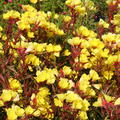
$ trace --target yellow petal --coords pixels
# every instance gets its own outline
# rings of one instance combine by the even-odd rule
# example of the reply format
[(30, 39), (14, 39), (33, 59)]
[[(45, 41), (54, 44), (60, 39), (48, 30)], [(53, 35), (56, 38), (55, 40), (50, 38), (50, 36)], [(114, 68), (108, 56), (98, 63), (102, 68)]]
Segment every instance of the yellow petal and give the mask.
[(120, 105), (120, 97), (115, 101), (114, 105)]

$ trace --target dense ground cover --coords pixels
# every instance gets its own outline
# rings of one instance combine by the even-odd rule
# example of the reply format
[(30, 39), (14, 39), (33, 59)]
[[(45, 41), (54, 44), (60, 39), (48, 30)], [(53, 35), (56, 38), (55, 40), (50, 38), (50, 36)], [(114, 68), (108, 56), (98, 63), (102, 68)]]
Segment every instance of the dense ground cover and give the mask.
[(119, 120), (120, 118), (120, 0), (43, 0), (6, 0), (1, 0), (0, 3), (0, 73), (0, 120)]

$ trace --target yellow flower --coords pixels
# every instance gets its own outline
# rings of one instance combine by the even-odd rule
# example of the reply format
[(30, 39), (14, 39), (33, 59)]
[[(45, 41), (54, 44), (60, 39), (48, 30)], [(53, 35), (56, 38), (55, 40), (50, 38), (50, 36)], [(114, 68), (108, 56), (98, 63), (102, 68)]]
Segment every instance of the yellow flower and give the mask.
[(10, 17), (15, 18), (20, 18), (20, 13), (16, 11), (12, 10), (8, 11), (7, 13), (3, 14), (3, 19), (7, 19), (6, 20), (10, 18)]
[(46, 43), (40, 43), (42, 44), (35, 43), (34, 45), (34, 49), (39, 53), (43, 52), (44, 50), (45, 52)]
[(45, 71), (37, 71), (36, 73), (37, 77), (35, 77), (36, 80), (39, 84), (39, 82), (43, 82), (48, 79), (46, 78), (49, 74)]
[(114, 105), (120, 105), (120, 97), (115, 101)]
[(4, 106), (4, 103), (1, 99), (0, 102), (0, 107)]
[(16, 120), (17, 118), (17, 116), (14, 109), (10, 108), (8, 108), (7, 110), (6, 108), (7, 116), (8, 120)]
[(80, 100), (75, 100), (77, 101), (73, 101), (72, 106), (73, 109), (81, 109), (82, 107), (82, 101)]
[(59, 36), (60, 34), (60, 36), (65, 34), (63, 30), (59, 30), (57, 31), (56, 31)]
[(24, 114), (24, 109), (23, 109), (19, 107), (17, 110), (16, 114), (18, 115), (16, 116), (23, 116)]
[(80, 57), (80, 62), (83, 63), (87, 63), (88, 62), (88, 58), (87, 55), (83, 54), (81, 54)]
[(24, 109), (23, 109), (18, 106), (13, 104), (12, 107), (12, 108), (15, 112), (18, 117), (20, 117), (24, 115)]
[(118, 33), (120, 33), (120, 27), (116, 26), (115, 28), (115, 32)]
[(53, 52), (54, 50), (54, 48), (52, 44), (50, 44), (46, 46), (46, 51), (49, 52)]
[(38, 0), (30, 0), (30, 2), (36, 4)]
[(34, 33), (32, 32), (28, 32), (27, 35), (29, 38), (34, 38)]
[(90, 109), (88, 108), (90, 105), (90, 104), (85, 98), (82, 102), (82, 106), (83, 104), (82, 109), (84, 111), (86, 111)]
[(0, 39), (2, 37), (2, 33), (0, 31)]
[(54, 98), (54, 102), (55, 106), (62, 107), (63, 107), (63, 102), (56, 98)]
[(105, 94), (103, 94), (106, 101), (109, 102), (113, 101), (114, 99), (115, 98)]
[(80, 26), (77, 30), (78, 35), (80, 35), (88, 37), (90, 33), (90, 31), (88, 30), (89, 29), (84, 26)]
[(58, 52), (54, 52), (54, 55), (57, 57), (61, 56), (60, 55), (60, 53)]
[(54, 75), (50, 75), (50, 78), (46, 80), (48, 81), (45, 83), (49, 84), (53, 84), (54, 83), (56, 79)]
[(86, 68), (91, 68), (92, 64), (90, 63), (85, 63), (83, 66), (83, 68), (88, 69)]
[(26, 115), (28, 115), (33, 114), (34, 110), (30, 105), (26, 107), (25, 110)]
[(4, 102), (9, 101), (10, 101), (12, 97), (11, 90), (3, 90), (2, 95), (1, 93), (1, 97)]
[(6, 90), (4, 89), (1, 95), (1, 99), (5, 102), (12, 100), (14, 101), (18, 101), (19, 100), (19, 96), (17, 92), (10, 90)]
[(72, 19), (71, 18), (70, 16), (64, 16), (64, 22), (68, 22)]
[(69, 87), (69, 82), (67, 78), (60, 78), (60, 80), (58, 84), (60, 88), (64, 89), (68, 89)]
[(33, 72), (33, 70), (31, 66), (28, 66), (29, 71), (32, 72)]
[(71, 80), (66, 79), (68, 78), (60, 78), (60, 80), (58, 84), (60, 88), (65, 89), (70, 89), (74, 86), (74, 82)]
[(99, 48), (97, 47), (101, 48), (105, 48), (104, 47), (103, 41), (102, 43), (99, 39), (93, 38), (95, 39), (90, 39), (89, 42), (90, 47), (95, 48)]
[(98, 89), (98, 90), (103, 86), (100, 84), (93, 84), (91, 85), (95, 87), (94, 88)]
[(90, 71), (89, 75), (92, 80), (95, 81), (100, 79), (100, 78), (97, 72), (93, 70), (90, 70)]
[(99, 24), (98, 22), (99, 25), (105, 27), (103, 28), (108, 28), (109, 26), (108, 22), (107, 24), (103, 19), (100, 19)]
[(85, 16), (83, 15), (87, 14), (86, 9), (85, 7), (77, 6), (76, 5), (75, 9), (81, 16)]
[(5, 35), (4, 36), (3, 34), (2, 39), (4, 42), (7, 38), (7, 36)]
[(79, 84), (79, 89), (83, 91), (84, 92), (88, 91), (87, 90), (90, 86), (89, 82), (90, 78), (89, 75), (83, 74), (80, 79)]
[(65, 94), (57, 94), (56, 96), (59, 100), (64, 101), (66, 96)]
[(95, 31), (89, 30), (89, 37), (91, 38), (95, 38), (97, 35), (97, 33), (93, 32)]
[(52, 12), (50, 11), (49, 12), (48, 10), (47, 15), (49, 19), (52, 15)]
[(79, 116), (81, 120), (88, 120), (87, 113), (85, 111), (81, 111), (78, 113), (78, 117)]
[(92, 88), (88, 88), (86, 92), (86, 94), (91, 96), (95, 96), (96, 93), (95, 92)]
[(71, 39), (68, 39), (68, 43), (71, 45), (79, 45), (81, 43), (81, 39), (79, 37), (75, 37)]
[[(22, 9), (26, 11), (35, 12), (37, 10), (35, 8), (29, 5), (22, 5)], [(30, 15), (31, 15), (31, 14), (30, 13)]]
[(35, 77), (36, 81), (39, 82), (43, 82), (47, 80), (47, 84), (53, 84), (55, 81), (56, 80), (55, 75), (57, 76), (58, 74), (57, 69), (46, 69), (48, 68), (44, 69), (43, 71), (37, 71), (36, 73), (37, 77)]
[(103, 71), (102, 73), (104, 77), (108, 80), (110, 80), (114, 74), (113, 71)]
[(71, 53), (68, 49), (64, 51), (64, 55), (67, 56), (69, 56)]
[(67, 91), (66, 95), (65, 99), (66, 97), (66, 102), (73, 102), (79, 99), (81, 99), (78, 94), (77, 94), (72, 91)]
[(11, 89), (16, 90), (20, 93), (22, 93), (22, 88), (20, 82), (18, 80), (11, 78), (10, 77), (9, 81)]
[(0, 33), (3, 29), (0, 25)]
[(101, 57), (108, 57), (109, 51), (108, 49), (103, 49), (105, 50), (100, 50), (99, 54), (100, 54)]
[[(102, 106), (102, 97), (98, 97), (97, 101), (93, 103), (93, 106), (98, 107)], [(103, 94), (103, 98), (108, 102), (110, 102), (114, 100), (114, 97), (109, 96), (105, 94)]]
[(35, 66), (39, 66), (40, 62), (39, 58), (33, 54), (30, 54), (26, 56), (26, 61), (25, 59), (26, 64), (31, 64)]
[(0, 51), (3, 47), (3, 45), (0, 41)]
[(66, 0), (65, 4), (72, 7), (73, 6), (79, 5), (81, 2), (80, 0), (74, 0), (76, 1), (72, 0)]
[(93, 1), (89, 0), (88, 0), (86, 1), (85, 2), (85, 6), (86, 6), (88, 10), (94, 10), (92, 11), (96, 10), (96, 8)]
[(44, 98), (49, 95), (50, 95), (49, 89), (46, 87), (42, 87), (38, 90), (40, 91), (38, 92), (36, 97), (39, 96), (43, 97)]
[(102, 38), (105, 43), (108, 42), (115, 42), (116, 40), (116, 34), (112, 33), (108, 33), (103, 35), (102, 34)]
[(70, 67), (66, 66), (64, 66), (63, 69), (64, 74), (66, 75), (70, 75), (72, 71)]
[(37, 105), (40, 106), (46, 105), (46, 100), (41, 96), (37, 96)]
[(112, 64), (116, 61), (117, 61), (117, 55), (113, 55), (113, 57), (111, 54), (105, 62), (105, 64), (111, 65)]
[(23, 30), (27, 29), (28, 31), (30, 28), (30, 26), (28, 22), (26, 21), (19, 21), (17, 22), (19, 29)]
[(58, 13), (57, 15), (56, 13), (54, 16), (54, 20), (55, 18), (57, 20), (59, 17)]
[(48, 104), (49, 96), (51, 93), (50, 93), (48, 88), (46, 87), (42, 87), (38, 90), (40, 91), (36, 94), (38, 95), (32, 94), (31, 99), (31, 100), (36, 99), (36, 103), (35, 104), (32, 100), (31, 103), (32, 104), (42, 107), (42, 106), (46, 107), (44, 108), (49, 107), (49, 102)]
[(89, 56), (90, 55), (89, 51), (85, 48), (81, 50), (81, 54), (86, 54), (84, 55)]
[(47, 80), (47, 84), (53, 84), (55, 82), (56, 78), (55, 76), (58, 76), (58, 72), (57, 69), (53, 68), (55, 69), (47, 69), (47, 73), (49, 74)]
[(61, 51), (61, 46), (60, 45), (56, 45), (54, 46), (53, 47), (53, 51), (57, 52)]
[(34, 111), (33, 115), (36, 117), (40, 116), (41, 113), (40, 110), (35, 110), (37, 111)]
[(99, 107), (102, 106), (102, 99), (99, 97), (96, 102), (93, 103), (94, 108), (95, 107)]

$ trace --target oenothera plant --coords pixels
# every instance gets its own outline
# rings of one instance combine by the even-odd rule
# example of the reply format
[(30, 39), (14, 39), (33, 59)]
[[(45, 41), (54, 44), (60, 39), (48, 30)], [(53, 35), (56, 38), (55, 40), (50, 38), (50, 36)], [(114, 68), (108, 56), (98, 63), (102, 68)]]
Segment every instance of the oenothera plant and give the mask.
[[(120, 118), (120, 64), (120, 16), (119, 12), (120, 4), (120, 0), (116, 0), (107, 1), (108, 9), (108, 19), (104, 20), (100, 19), (96, 27), (96, 32), (91, 30), (84, 26), (76, 26), (76, 22), (80, 16), (87, 16), (87, 12), (90, 11), (96, 10), (92, 1), (88, 0), (66, 0), (65, 4), (66, 4), (69, 10), (63, 13), (57, 14), (50, 12), (39, 11), (30, 5), (22, 5), (22, 14), (14, 10), (11, 10), (3, 14), (3, 18), (5, 23), (5, 27), (0, 27), (0, 83), (1, 87), (0, 100), (0, 105), (6, 113), (2, 119), (12, 120), (47, 119), (76, 120), (86, 120), (91, 118), (97, 120), (97, 114), (100, 114), (99, 120), (104, 119), (116, 120)], [(39, 1), (35, 0), (30, 0), (34, 4), (38, 4)], [(60, 24), (56, 24), (60, 22)]]

